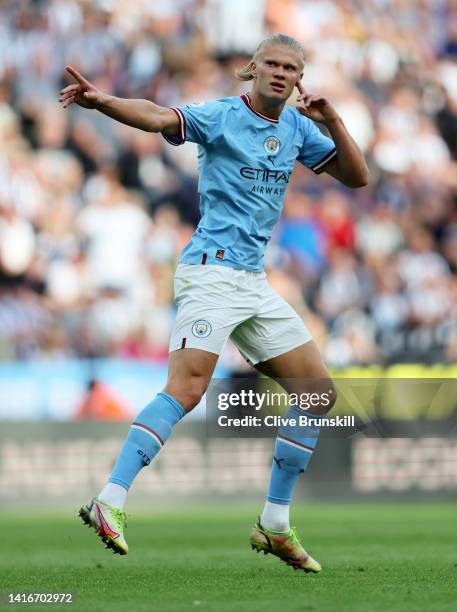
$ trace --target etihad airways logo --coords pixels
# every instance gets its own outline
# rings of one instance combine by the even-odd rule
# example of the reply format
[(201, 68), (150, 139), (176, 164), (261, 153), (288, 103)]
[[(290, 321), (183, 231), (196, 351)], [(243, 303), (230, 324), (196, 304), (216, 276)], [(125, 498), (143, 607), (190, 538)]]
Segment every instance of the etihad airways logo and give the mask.
[(247, 167), (242, 167), (239, 172), (243, 178), (254, 181), (260, 181), (265, 183), (286, 184), (289, 182), (292, 173), (281, 170), (273, 169), (263, 169)]

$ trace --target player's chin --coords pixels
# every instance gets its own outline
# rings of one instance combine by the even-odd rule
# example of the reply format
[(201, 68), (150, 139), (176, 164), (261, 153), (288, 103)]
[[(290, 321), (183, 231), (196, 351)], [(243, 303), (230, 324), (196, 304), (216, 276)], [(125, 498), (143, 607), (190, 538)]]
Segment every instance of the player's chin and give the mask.
[(275, 100), (280, 100), (282, 101), (286, 100), (290, 97), (291, 93), (288, 88), (282, 88), (284, 89), (276, 88), (272, 88), (272, 86), (269, 90), (268, 95), (269, 98)]

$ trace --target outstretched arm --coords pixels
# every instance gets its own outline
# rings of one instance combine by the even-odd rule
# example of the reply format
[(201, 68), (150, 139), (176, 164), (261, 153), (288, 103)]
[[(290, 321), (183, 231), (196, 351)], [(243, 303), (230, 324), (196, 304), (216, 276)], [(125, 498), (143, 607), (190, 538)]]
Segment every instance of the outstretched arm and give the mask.
[(159, 106), (147, 100), (118, 98), (104, 93), (98, 89), (71, 66), (67, 66), (66, 70), (77, 82), (64, 88), (60, 93), (59, 101), (65, 109), (73, 103), (89, 109), (95, 109), (112, 118), (124, 124), (150, 132), (163, 132), (171, 136), (177, 135), (179, 128), (179, 120), (177, 115), (173, 110)]
[(305, 116), (313, 120), (324, 124), (328, 129), (333, 140), (338, 154), (336, 158), (327, 163), (324, 171), (349, 187), (362, 187), (368, 183), (369, 171), (363, 155), (359, 148), (347, 130), (341, 118), (327, 99), (323, 97), (308, 94), (299, 82), (297, 86), (300, 94), (296, 101), (300, 103), (296, 108)]

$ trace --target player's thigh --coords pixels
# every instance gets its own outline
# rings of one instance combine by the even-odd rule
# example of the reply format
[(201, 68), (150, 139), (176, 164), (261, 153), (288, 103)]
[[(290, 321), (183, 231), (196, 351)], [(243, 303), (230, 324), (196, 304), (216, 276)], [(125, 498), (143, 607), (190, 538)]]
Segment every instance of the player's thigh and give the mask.
[[(276, 380), (290, 393), (304, 394), (308, 393), (329, 394), (333, 402), (322, 407), (322, 412), (326, 412), (333, 404), (336, 398), (336, 392), (323, 359), (317, 347), (303, 321), (288, 303), (267, 286), (265, 292), (265, 300), (258, 315), (237, 328), (232, 335), (233, 340), (247, 360), (262, 373)], [(315, 413), (321, 412), (318, 406)]]
[(301, 397), (315, 397), (312, 412), (316, 414), (325, 414), (331, 409), (337, 399), (335, 387), (321, 354), (314, 341), (311, 340), (304, 344), (264, 362), (257, 363), (255, 367), (263, 374), (274, 379), (289, 393), (293, 393)]
[(236, 281), (232, 270), (218, 266), (202, 266), (179, 264), (175, 276), (175, 301), (178, 307), (176, 319), (171, 335), (169, 349), (169, 373), (166, 391), (180, 402), (186, 410), (191, 410), (200, 400), (208, 385), (218, 358), (234, 328), (252, 314), (236, 292)]
[(266, 375), (273, 378), (312, 379), (330, 378), (330, 375), (319, 350), (313, 339), (295, 348), (268, 360), (257, 363), (255, 367), (261, 372)]
[(311, 341), (311, 335), (302, 320), (291, 306), (273, 290), (265, 280), (261, 288), (263, 296), (255, 316), (238, 326), (233, 332), (231, 338), (248, 362), (254, 365), (262, 362), (266, 362), (291, 351)]
[(180, 264), (177, 269), (174, 280), (175, 300), (178, 309), (174, 326), (171, 335), (169, 347), (170, 353), (182, 349), (197, 349), (219, 355), (223, 349), (228, 338), (237, 325), (250, 316), (249, 310), (239, 298), (239, 294), (236, 290), (236, 278), (233, 270), (219, 266), (211, 266)]
[(183, 407), (187, 412), (197, 405), (208, 386), (218, 360), (218, 355), (207, 351), (189, 348), (187, 349), (173, 351), (169, 355), (168, 374), (167, 383), (164, 391), (176, 399)]

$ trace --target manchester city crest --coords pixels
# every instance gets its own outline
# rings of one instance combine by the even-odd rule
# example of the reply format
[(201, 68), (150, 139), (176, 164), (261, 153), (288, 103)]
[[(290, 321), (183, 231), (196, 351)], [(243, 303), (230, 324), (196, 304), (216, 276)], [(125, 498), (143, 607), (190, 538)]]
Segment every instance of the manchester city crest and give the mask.
[(276, 155), (279, 151), (280, 147), (280, 143), (279, 139), (275, 136), (269, 136), (264, 142), (264, 148), (268, 155), (272, 156)]
[(205, 320), (197, 320), (192, 326), (192, 331), (193, 335), (199, 338), (205, 338), (209, 336), (212, 330), (212, 328), (209, 322)]

